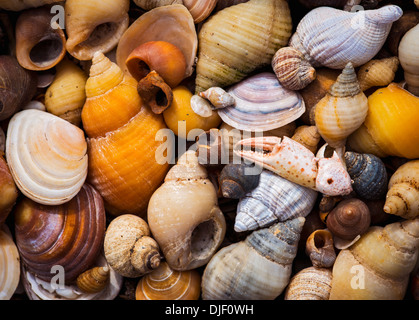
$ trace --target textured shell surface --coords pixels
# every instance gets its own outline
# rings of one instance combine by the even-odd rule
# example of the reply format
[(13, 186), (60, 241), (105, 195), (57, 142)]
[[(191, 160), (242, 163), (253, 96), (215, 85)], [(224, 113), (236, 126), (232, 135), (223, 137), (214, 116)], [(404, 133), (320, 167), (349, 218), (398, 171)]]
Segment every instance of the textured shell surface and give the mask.
[(5, 224), (0, 227), (0, 300), (9, 300), (13, 295), (18, 286), (20, 277), (20, 259), (18, 250), (11, 233), (9, 229)]
[(86, 179), (88, 159), (87, 154), (87, 143), (83, 131), (69, 122), (47, 112), (32, 109), (19, 112), (12, 117), (8, 126), (6, 142), (6, 155), (9, 167), (16, 184), (23, 194), (39, 203), (52, 205), (61, 204), (70, 200), (80, 191)]
[(266, 227), (278, 221), (283, 221), (300, 217), (306, 217), (314, 207), (318, 194), (315, 190), (299, 185), (284, 178), (268, 170), (263, 170), (260, 176), (259, 185), (253, 190), (240, 199), (237, 209), (237, 213), (234, 227), (235, 231), (239, 232)]
[(292, 277), (288, 286), (285, 293), (284, 300), (329, 300), (332, 278), (332, 273), (331, 269), (325, 268), (308, 267), (300, 271)]
[(308, 61), (315, 67), (323, 66), (335, 69), (343, 69), (348, 62), (352, 62), (355, 68), (362, 65), (373, 58), (383, 46), (390, 31), (393, 22), (397, 20), (402, 16), (403, 12), (400, 7), (393, 5), (389, 5), (378, 9), (361, 11), (354, 13), (341, 10), (329, 7), (321, 7), (311, 10), (299, 23), (296, 31), (290, 40), (290, 45), (303, 53)]
[(254, 131), (261, 130), (266, 131), (281, 127), (299, 118), (305, 111), (305, 106), (304, 101), (299, 93), (285, 88), (280, 84), (274, 73), (270, 72), (265, 72), (252, 76), (236, 84), (226, 91), (235, 99), (235, 105), (218, 110), (218, 114), (224, 122), (237, 129), (248, 131)]
[(395, 56), (383, 59), (375, 59), (371, 60), (361, 67), (357, 73), (361, 91), (365, 91), (370, 88), (376, 86), (386, 86), (390, 84), (394, 79), (399, 66), (399, 58)]

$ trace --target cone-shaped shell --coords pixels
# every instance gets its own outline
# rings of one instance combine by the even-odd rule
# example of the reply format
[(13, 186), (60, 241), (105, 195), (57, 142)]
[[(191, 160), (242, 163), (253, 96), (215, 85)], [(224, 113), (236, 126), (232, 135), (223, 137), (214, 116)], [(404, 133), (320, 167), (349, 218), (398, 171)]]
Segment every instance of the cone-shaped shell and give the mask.
[(403, 68), (404, 72), (404, 77), (407, 84), (407, 90), (413, 94), (419, 97), (419, 24), (418, 24), (407, 32), (400, 41), (399, 50), (398, 49), (399, 55), (400, 63)]
[(138, 283), (136, 289), (136, 300), (198, 300), (201, 292), (201, 277), (197, 270), (181, 271), (176, 271), (170, 268), (167, 262), (162, 262), (157, 269), (141, 278)]
[(327, 268), (321, 268), (309, 267), (300, 271), (295, 275), (292, 278), (286, 290), (284, 298), (286, 300), (329, 300), (330, 293), (331, 287), (332, 275), (332, 271)]
[(22, 1), (1, 0), (0, 3), (0, 8), (5, 10), (18, 11), (34, 7), (38, 7), (63, 1), (61, 0), (20, 0)]
[(405, 295), (409, 279), (409, 275), (415, 266), (418, 257), (419, 239), (419, 219), (390, 223), (384, 227), (374, 226), (348, 249), (341, 250), (334, 264), (332, 286), (330, 296), (330, 300), (401, 300)]
[(292, 264), (297, 252), (299, 238), (305, 219), (302, 217), (278, 223), (270, 227), (252, 232), (245, 240), (223, 248), (216, 253), (205, 268), (202, 280), (202, 299), (207, 300), (269, 300), (274, 299), (280, 295), (288, 284), (290, 279)]
[(260, 175), (260, 180), (258, 186), (253, 190), (240, 199), (237, 209), (237, 213), (234, 228), (235, 232), (240, 232), (257, 229), (261, 227), (266, 227), (276, 222), (301, 217), (305, 217), (310, 213), (314, 206), (317, 198), (317, 192), (313, 190), (289, 181), (272, 172), (264, 169)]
[(398, 57), (389, 57), (391, 58), (379, 59), (375, 59), (371, 60), (362, 66), (357, 73), (358, 79), (360, 85), (361, 91), (365, 91), (371, 87), (380, 86), (387, 86), (394, 80), (396, 72), (399, 66), (399, 61)]
[(238, 82), (258, 68), (270, 64), (273, 56), (277, 50), (287, 44), (292, 32), (292, 23), (288, 3), (282, 0), (251, 0), (247, 2), (229, 7), (216, 13), (204, 23), (198, 35), (200, 45), (197, 64), (196, 93), (204, 91), (213, 86), (224, 87)]
[(23, 194), (36, 202), (48, 205), (57, 205), (68, 201), (80, 191), (86, 179), (88, 166), (87, 145), (83, 131), (69, 122), (49, 113), (33, 109), (28, 109), (15, 114), (10, 121), (7, 132), (6, 147), (6, 155), (9, 167), (16, 184)]
[(343, 69), (348, 62), (352, 62), (355, 67), (361, 66), (370, 60), (379, 52), (386, 40), (391, 28), (393, 22), (397, 20), (402, 16), (403, 12), (400, 7), (393, 5), (389, 5), (378, 9), (354, 12), (349, 12), (329, 7), (322, 7), (311, 10), (299, 23), (295, 32), (290, 40), (289, 45), (299, 50), (314, 67), (323, 66), (334, 69)]
[(3, 224), (0, 228), (0, 300), (9, 300), (13, 295), (18, 286), (20, 277), (20, 259), (18, 250), (8, 227)]
[(304, 146), (308, 149), (315, 154), (317, 153), (318, 145), (320, 141), (321, 137), (318, 131), (316, 126), (311, 126), (304, 125), (297, 127), (292, 137), (291, 138)]
[(96, 293), (102, 291), (107, 285), (109, 280), (110, 274), (110, 268), (107, 266), (103, 267), (95, 267), (84, 272), (78, 276), (76, 281), (77, 285), (83, 292), (90, 293)]

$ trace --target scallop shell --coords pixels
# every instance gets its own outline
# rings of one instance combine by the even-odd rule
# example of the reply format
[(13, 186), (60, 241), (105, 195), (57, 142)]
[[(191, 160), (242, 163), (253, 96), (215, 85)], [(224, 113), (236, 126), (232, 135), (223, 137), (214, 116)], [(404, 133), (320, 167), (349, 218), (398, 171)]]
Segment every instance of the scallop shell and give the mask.
[(291, 182), (268, 170), (263, 170), (260, 176), (259, 185), (253, 190), (245, 195), (240, 201), (237, 208), (237, 213), (234, 228), (235, 232), (240, 232), (265, 227), (278, 221), (284, 221), (298, 217), (306, 217), (314, 207), (318, 193), (313, 190)]
[(234, 98), (236, 102), (234, 106), (228, 107), (218, 110), (218, 114), (224, 122), (233, 127), (241, 130), (250, 131), (266, 131), (281, 127), (299, 118), (305, 111), (305, 106), (304, 101), (299, 93), (290, 90), (282, 87), (274, 73), (270, 72), (264, 72), (259, 74), (252, 76), (231, 87), (227, 92)]
[(20, 277), (20, 259), (19, 254), (11, 233), (7, 226), (5, 225), (0, 227), (0, 300), (9, 300), (13, 295), (18, 286)]
[(321, 268), (309, 267), (300, 271), (296, 274), (292, 278), (286, 290), (284, 298), (286, 300), (329, 300), (330, 293), (331, 289), (332, 275), (332, 270), (325, 268)]
[(9, 167), (16, 184), (24, 195), (41, 204), (54, 205), (65, 203), (74, 197), (81, 189), (86, 179), (88, 162), (87, 151), (87, 145), (83, 131), (69, 122), (49, 113), (33, 109), (22, 111), (14, 115), (10, 121), (8, 128), (6, 142), (6, 155)]

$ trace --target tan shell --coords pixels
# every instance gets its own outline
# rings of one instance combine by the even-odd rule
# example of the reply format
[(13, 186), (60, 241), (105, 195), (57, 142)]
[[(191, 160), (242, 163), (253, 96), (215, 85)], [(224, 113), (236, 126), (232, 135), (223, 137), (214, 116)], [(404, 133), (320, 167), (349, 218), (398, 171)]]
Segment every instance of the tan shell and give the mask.
[(391, 58), (379, 59), (381, 60), (375, 59), (371, 60), (361, 67), (358, 72), (357, 75), (361, 90), (361, 91), (365, 91), (371, 87), (380, 86), (386, 86), (390, 84), (394, 79), (399, 66), (399, 61), (398, 57), (389, 57)]
[(329, 230), (325, 229), (318, 229), (311, 233), (306, 242), (306, 253), (309, 257), (314, 267), (321, 268), (328, 268), (332, 267), (334, 263), (336, 258), (336, 254), (333, 240), (333, 236)]
[(284, 298), (286, 300), (329, 300), (332, 278), (332, 273), (331, 269), (323, 268), (309, 267), (300, 271), (291, 279), (289, 284), (286, 290)]
[(141, 8), (148, 11), (157, 7), (168, 5), (177, 4), (181, 4), (184, 2), (181, 0), (133, 0), (134, 3)]
[(295, 131), (293, 136), (290, 138), (298, 142), (304, 146), (315, 154), (316, 153), (318, 149), (318, 145), (321, 139), (321, 137), (318, 131), (316, 126), (313, 126), (304, 125), (297, 127)]
[(217, 4), (218, 0), (183, 0), (183, 4), (187, 7), (191, 14), (194, 19), (194, 21), (196, 24), (201, 22), (207, 18), (211, 13), (213, 11)]

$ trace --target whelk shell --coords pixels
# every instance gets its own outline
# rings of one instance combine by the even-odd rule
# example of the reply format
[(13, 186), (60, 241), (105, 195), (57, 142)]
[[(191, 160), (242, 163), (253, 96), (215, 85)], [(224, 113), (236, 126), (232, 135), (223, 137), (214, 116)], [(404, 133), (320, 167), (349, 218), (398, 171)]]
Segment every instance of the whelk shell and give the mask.
[(365, 91), (371, 87), (380, 86), (387, 86), (394, 80), (396, 72), (399, 66), (399, 57), (389, 57), (391, 58), (379, 59), (375, 59), (371, 60), (361, 67), (357, 73), (358, 79), (360, 85), (361, 91)]
[(78, 276), (76, 281), (77, 285), (83, 292), (90, 293), (96, 293), (102, 291), (107, 285), (109, 280), (110, 274), (110, 269), (107, 265), (103, 267), (95, 267), (84, 272)]

